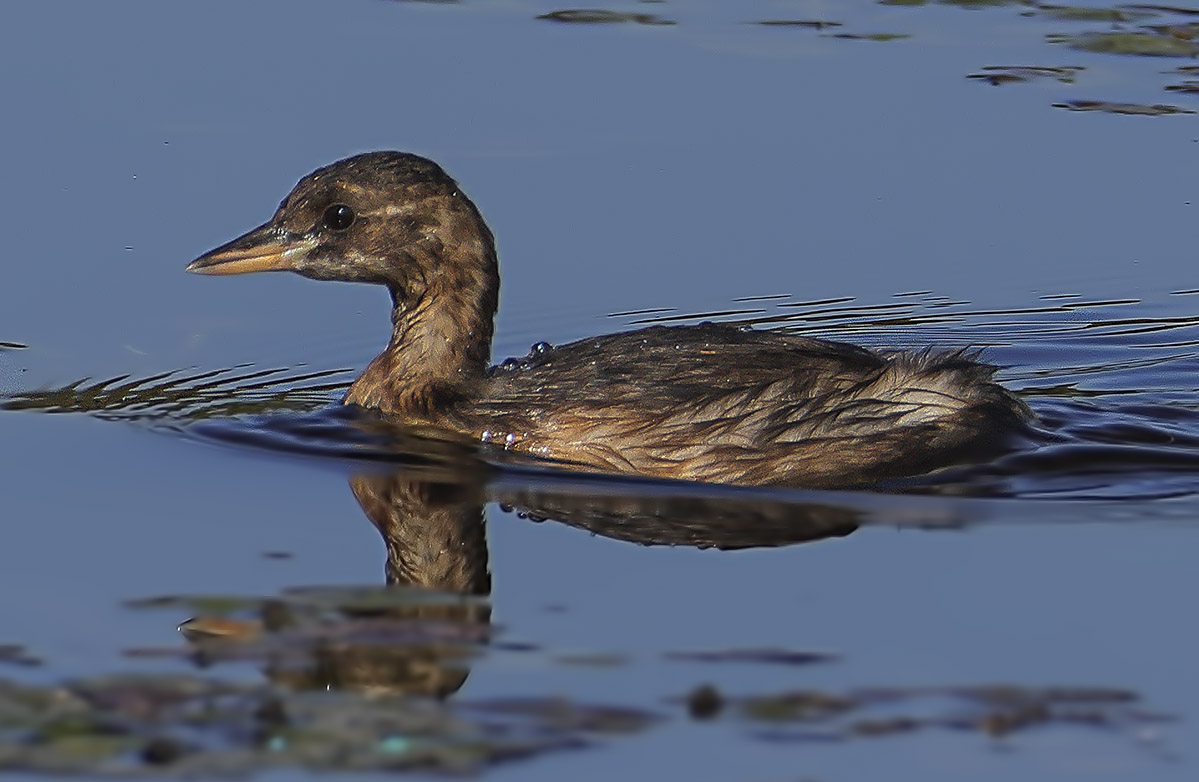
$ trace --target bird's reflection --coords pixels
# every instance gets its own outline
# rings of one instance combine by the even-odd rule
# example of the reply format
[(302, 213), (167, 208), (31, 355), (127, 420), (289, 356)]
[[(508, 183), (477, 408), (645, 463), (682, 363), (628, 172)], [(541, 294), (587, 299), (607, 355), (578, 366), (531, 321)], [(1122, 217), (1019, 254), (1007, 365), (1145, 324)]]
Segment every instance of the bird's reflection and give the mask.
[[(457, 691), (466, 680), (471, 656), (492, 639), (486, 506), (491, 502), (512, 513), (495, 516), (498, 523), (511, 519), (558, 522), (605, 537), (640, 544), (729, 549), (782, 546), (848, 534), (857, 528), (860, 514), (856, 509), (828, 504), (786, 501), (739, 490), (724, 494), (719, 487), (651, 482), (547, 471), (542, 467), (504, 463), (474, 446), (428, 432), (387, 427), (390, 468), (366, 470), (348, 479), (356, 501), (382, 537), (386, 553), (385, 576), (388, 587), (428, 590), (439, 598), (344, 611), (351, 622), (386, 623), (388, 634), (355, 633), (323, 634), (300, 659), (287, 654), (287, 664), (267, 664), (267, 673), (273, 680), (295, 687), (363, 690), (445, 697)], [(202, 620), (186, 623), (188, 637), (199, 644), (212, 641)], [(398, 626), (420, 628), (397, 640)], [(379, 438), (380, 423), (371, 423), (371, 437)]]
[(454, 594), (485, 599), (457, 601), (443, 597), (365, 611), (355, 610), (352, 619), (356, 622), (378, 622), (418, 628), (410, 638), (351, 638), (314, 645), (310, 666), (289, 664), (271, 671), (272, 678), (296, 687), (383, 691), (443, 698), (457, 691), (467, 679), (471, 644), (484, 643), (490, 634), (490, 583), (484, 509), (477, 483), (443, 483), (413, 480), (403, 472), (388, 475), (367, 474), (351, 477), (350, 486), (358, 503), (383, 538), (387, 554), (385, 569), (387, 585), (417, 587), (445, 596)]

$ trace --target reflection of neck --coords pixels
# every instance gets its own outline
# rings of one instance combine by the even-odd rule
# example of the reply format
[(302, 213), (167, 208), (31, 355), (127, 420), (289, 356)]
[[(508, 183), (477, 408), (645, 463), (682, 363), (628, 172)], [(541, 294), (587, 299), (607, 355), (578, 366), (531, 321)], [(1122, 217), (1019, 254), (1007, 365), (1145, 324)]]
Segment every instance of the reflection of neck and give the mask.
[(411, 585), (460, 594), (485, 596), (490, 593), (491, 586), (482, 502), (472, 497), (475, 493), (469, 487), (419, 482), (404, 480), (402, 476), (370, 475), (351, 478), (351, 487), (361, 507), (382, 535), (388, 550), (387, 579), (389, 583)]
[(432, 412), (441, 409), (470, 394), (472, 387), (483, 379), (487, 368), (498, 296), (498, 267), (491, 241), (478, 241), (473, 249), (457, 247), (454, 254), (462, 257), (423, 258), (422, 267), (436, 270), (417, 293), (392, 285), (392, 335), (386, 348), (352, 385), (345, 402), (400, 413)]

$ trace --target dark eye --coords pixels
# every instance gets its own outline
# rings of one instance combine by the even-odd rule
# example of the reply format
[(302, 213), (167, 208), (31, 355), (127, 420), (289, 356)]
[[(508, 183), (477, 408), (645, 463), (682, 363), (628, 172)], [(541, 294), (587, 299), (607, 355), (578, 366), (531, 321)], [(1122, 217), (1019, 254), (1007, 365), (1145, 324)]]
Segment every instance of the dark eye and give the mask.
[(323, 222), (326, 227), (332, 230), (337, 231), (344, 230), (351, 226), (355, 219), (355, 213), (351, 208), (343, 204), (335, 204), (328, 207), (323, 214)]

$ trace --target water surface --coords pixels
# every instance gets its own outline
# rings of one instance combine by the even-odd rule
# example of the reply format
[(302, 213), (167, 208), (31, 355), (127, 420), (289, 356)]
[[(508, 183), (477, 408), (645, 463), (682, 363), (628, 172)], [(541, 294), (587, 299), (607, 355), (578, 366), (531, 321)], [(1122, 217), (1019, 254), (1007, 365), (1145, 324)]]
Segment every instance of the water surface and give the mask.
[[(377, 669), (412, 671), (468, 725), (516, 730), (535, 759), (491, 768), (492, 755), (446, 758), (500, 777), (684, 773), (696, 778), (875, 777), (900, 767), (930, 779), (1192, 778), (1198, 696), (1190, 671), (1196, 640), (1185, 606), (1196, 585), (1196, 288), (1192, 235), (1195, 153), (1193, 12), (1141, 6), (1062, 8), (1025, 3), (600, 3), (598, 9), (637, 16), (589, 23), (553, 4), (312, 2), (163, 6), (145, 1), (13, 8), (0, 35), (6, 105), (9, 238), (0, 286), (0, 496), (4, 497), (2, 643), (23, 647), (0, 666), (6, 679), (45, 686), (115, 672), (193, 675), (252, 689), (284, 681), (291, 714), (307, 713), (302, 696), (403, 686)], [(1041, 417), (1041, 440), (994, 463), (876, 492), (759, 491), (573, 476), (370, 428), (331, 404), (385, 337), (386, 295), (369, 287), (320, 285), (286, 275), (210, 281), (181, 273), (190, 258), (264, 220), (297, 178), (321, 163), (372, 148), (401, 148), (437, 158), (477, 202), (498, 236), (504, 282), (494, 359), (644, 322), (734, 320), (877, 346), (979, 347)], [(465, 603), (358, 608), (347, 628), (274, 631), (201, 673), (176, 625), (213, 607), (201, 597), (227, 594), (235, 630), (254, 633), (266, 597), (305, 617), (340, 612), (296, 587), (383, 584), (387, 576), (417, 578), (398, 552), (438, 544), (431, 530), (471, 551), (445, 572), (419, 571)], [(307, 671), (326, 632), (345, 632), (369, 652)], [(421, 637), (397, 636), (416, 610)], [(302, 653), (276, 670), (280, 643)], [(263, 755), (301, 777), (290, 754)], [(356, 758), (412, 749), (386, 744)]]

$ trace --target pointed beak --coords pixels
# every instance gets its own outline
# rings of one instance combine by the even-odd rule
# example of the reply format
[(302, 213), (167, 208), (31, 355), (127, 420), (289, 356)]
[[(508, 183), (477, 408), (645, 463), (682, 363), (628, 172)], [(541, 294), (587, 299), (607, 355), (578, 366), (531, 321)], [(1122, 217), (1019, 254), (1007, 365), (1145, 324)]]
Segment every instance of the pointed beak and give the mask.
[(265, 271), (294, 270), (296, 261), (310, 249), (306, 243), (289, 239), (281, 227), (267, 223), (195, 259), (186, 267), (186, 271), (214, 275), (231, 275)]

